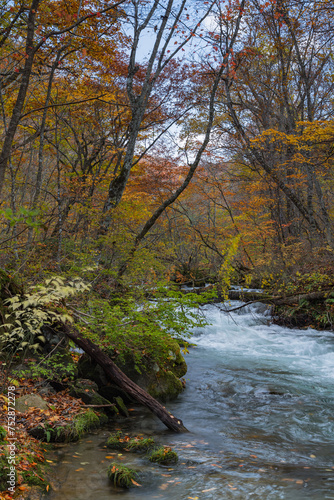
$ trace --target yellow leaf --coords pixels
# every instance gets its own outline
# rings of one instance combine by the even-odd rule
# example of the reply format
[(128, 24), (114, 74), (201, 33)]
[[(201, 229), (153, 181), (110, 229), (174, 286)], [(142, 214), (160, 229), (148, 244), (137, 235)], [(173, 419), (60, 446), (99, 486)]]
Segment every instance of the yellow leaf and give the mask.
[(310, 458), (316, 458), (316, 457), (313, 453), (312, 455), (311, 453)]

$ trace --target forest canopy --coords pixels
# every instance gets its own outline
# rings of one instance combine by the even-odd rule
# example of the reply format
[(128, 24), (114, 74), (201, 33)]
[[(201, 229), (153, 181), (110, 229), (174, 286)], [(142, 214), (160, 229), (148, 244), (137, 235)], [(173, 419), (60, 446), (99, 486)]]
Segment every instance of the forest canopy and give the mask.
[(322, 274), (328, 273), (333, 261), (333, 6), (327, 0), (211, 1), (170, 0), (162, 4), (156, 0), (84, 1), (2, 0), (0, 7), (0, 168), (1, 218), (0, 223), (1, 267), (25, 274), (30, 280), (48, 273), (72, 273), (91, 265), (101, 265), (111, 287), (121, 283), (144, 283), (167, 277), (182, 282), (219, 278), (230, 260), (240, 280), (251, 274), (260, 278), (291, 273), (291, 269), (312, 272), (320, 266)]

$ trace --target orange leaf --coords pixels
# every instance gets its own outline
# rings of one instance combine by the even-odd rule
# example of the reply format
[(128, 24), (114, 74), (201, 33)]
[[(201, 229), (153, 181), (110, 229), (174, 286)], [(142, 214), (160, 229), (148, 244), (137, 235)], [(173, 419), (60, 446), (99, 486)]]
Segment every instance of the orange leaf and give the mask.
[(132, 479), (131, 478), (131, 482), (135, 485), (138, 486), (142, 486), (141, 485)]

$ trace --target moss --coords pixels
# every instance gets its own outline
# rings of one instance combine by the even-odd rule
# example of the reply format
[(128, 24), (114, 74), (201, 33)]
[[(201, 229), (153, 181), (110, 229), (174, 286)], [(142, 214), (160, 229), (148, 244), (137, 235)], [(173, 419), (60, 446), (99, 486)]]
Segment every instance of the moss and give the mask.
[[(8, 486), (7, 479), (7, 474), (9, 470), (8, 463), (8, 462), (5, 456), (3, 455), (1, 456), (0, 457), (0, 492), (6, 490)], [(16, 473), (15, 476), (16, 478)], [(1, 499), (1, 495), (0, 497)]]
[(150, 449), (154, 446), (155, 442), (153, 438), (145, 438), (137, 437), (130, 440), (128, 448), (132, 451), (146, 451)]
[(149, 457), (149, 460), (152, 462), (161, 464), (165, 465), (172, 464), (176, 463), (178, 460), (178, 456), (176, 452), (174, 451), (169, 447), (163, 446), (165, 447), (161, 447), (154, 450)]
[(29, 485), (30, 486), (34, 486), (45, 487), (45, 480), (43, 476), (45, 476), (44, 466), (39, 465), (41, 464), (36, 464), (28, 470), (22, 471), (21, 474), (23, 483), (25, 483)]
[(125, 404), (124, 403), (123, 399), (119, 396), (115, 397), (115, 402), (117, 407), (121, 414), (122, 414), (127, 417), (129, 417), (129, 413), (127, 408)]
[(137, 436), (138, 437), (130, 438), (129, 436), (123, 435), (120, 431), (115, 434), (111, 434), (108, 439), (106, 444), (108, 448), (110, 448), (118, 450), (139, 451), (143, 452), (148, 450), (154, 446), (154, 438), (145, 438)]
[(84, 433), (91, 429), (99, 426), (100, 422), (99, 418), (95, 412), (91, 410), (87, 410), (86, 412), (77, 416), (74, 420), (73, 424), (73, 428), (71, 431), (71, 437), (76, 439), (80, 439)]
[(136, 471), (128, 468), (118, 463), (114, 462), (109, 465), (108, 471), (108, 478), (112, 481), (114, 485), (124, 488), (130, 488), (131, 486), (138, 485), (135, 480), (138, 476)]
[(108, 419), (104, 414), (98, 415), (92, 410), (88, 409), (85, 413), (78, 414), (73, 420), (72, 423), (66, 426), (53, 427), (49, 426), (41, 427), (43, 426), (38, 426), (30, 430), (29, 433), (34, 437), (43, 441), (50, 442), (69, 442), (78, 440), (87, 432), (105, 423)]
[(172, 371), (168, 370), (169, 371), (163, 372), (162, 376), (157, 377), (156, 381), (150, 384), (147, 390), (152, 397), (165, 401), (167, 400), (176, 398), (183, 390), (183, 385), (181, 381)]
[(0, 443), (4, 441), (5, 438), (7, 433), (6, 432), (5, 428), (1, 426), (0, 427)]

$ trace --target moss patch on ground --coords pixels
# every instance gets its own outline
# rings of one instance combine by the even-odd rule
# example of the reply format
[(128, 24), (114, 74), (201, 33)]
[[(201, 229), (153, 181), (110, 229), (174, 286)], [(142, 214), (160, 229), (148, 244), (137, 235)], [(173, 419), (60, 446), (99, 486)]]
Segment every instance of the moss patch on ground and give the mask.
[(74, 416), (73, 421), (64, 426), (53, 426), (46, 424), (36, 426), (29, 430), (29, 434), (38, 439), (48, 442), (71, 442), (79, 440), (85, 433), (107, 422), (107, 417), (103, 414), (98, 415), (92, 410), (88, 409), (81, 413)]
[(0, 498), (3, 500), (10, 500), (13, 496), (13, 492), (7, 489), (12, 486), (7, 482), (8, 476), (13, 466), (13, 458), (15, 462), (13, 478), (15, 478), (15, 491), (18, 490), (25, 498), (29, 498), (31, 488), (38, 486), (43, 492), (48, 491), (48, 481), (46, 476), (47, 470), (47, 466), (45, 462), (44, 452), (46, 451), (45, 445), (39, 442), (30, 436), (18, 426), (15, 435), (15, 455), (10, 454), (10, 446), (13, 442), (7, 440), (7, 434), (4, 428), (0, 426), (0, 433), (1, 437), (0, 444)]

